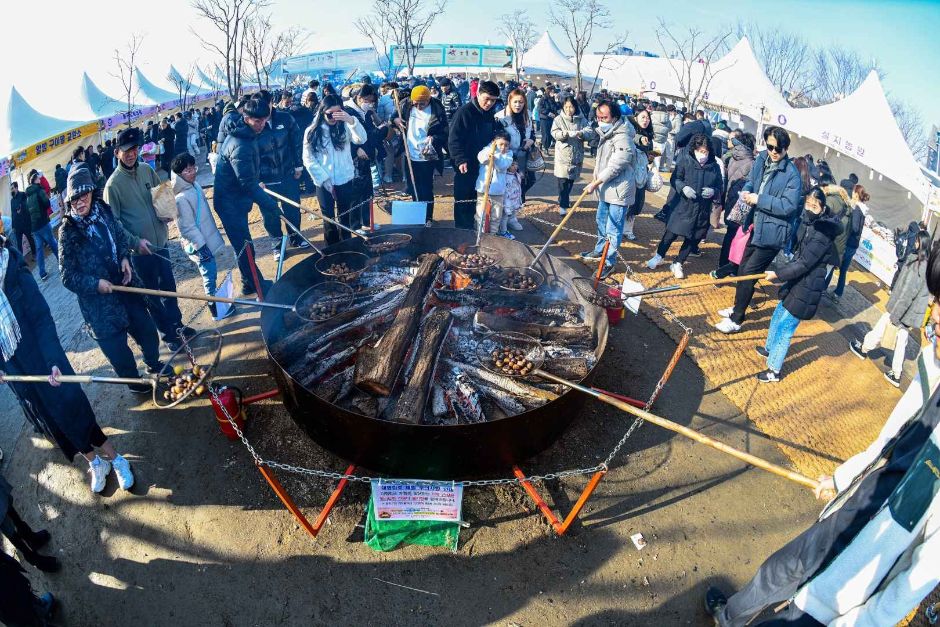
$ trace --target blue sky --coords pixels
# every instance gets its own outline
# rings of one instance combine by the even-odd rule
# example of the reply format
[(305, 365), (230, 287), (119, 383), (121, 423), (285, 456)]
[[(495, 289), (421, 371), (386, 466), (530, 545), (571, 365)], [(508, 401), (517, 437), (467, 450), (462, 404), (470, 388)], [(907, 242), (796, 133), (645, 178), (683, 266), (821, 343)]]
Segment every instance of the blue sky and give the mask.
[[(141, 54), (142, 69), (157, 82), (162, 82), (170, 61), (182, 69), (194, 59), (211, 66), (210, 56), (187, 30), (190, 24), (204, 29), (186, 0), (166, 0), (157, 6), (118, 0), (97, 0), (92, 4), (60, 0), (32, 3), (16, 2), (4, 7), (6, 26), (0, 42), (0, 53), (9, 61), (0, 80), (0, 88), (6, 89), (11, 82), (17, 85), (32, 104), (44, 112), (63, 115), (69, 110), (68, 94), (78, 88), (82, 69), (113, 95), (117, 94), (112, 53), (130, 31), (139, 30), (146, 34)], [(742, 19), (799, 33), (814, 44), (837, 43), (878, 59), (886, 74), (884, 85), (890, 93), (916, 105), (926, 124), (940, 123), (940, 82), (936, 65), (940, 59), (940, 2), (916, 1), (863, 2), (842, 0), (761, 2), (741, 0), (732, 3), (673, 0), (667, 3), (626, 3), (621, 0), (607, 0), (614, 13), (612, 32), (629, 31), (629, 43), (638, 48), (661, 52), (654, 33), (659, 14), (676, 26), (695, 24), (709, 32)], [(371, 0), (274, 0), (274, 19), (279, 28), (297, 24), (313, 31), (309, 46), (311, 51), (368, 45), (352, 26), (354, 18), (367, 12)], [(515, 8), (525, 9), (540, 31), (548, 27), (548, 0), (449, 0), (447, 11), (432, 29), (427, 40), (434, 43), (499, 43), (502, 39), (495, 31), (496, 17)], [(36, 20), (55, 15), (46, 36), (37, 37)], [(549, 28), (564, 53), (568, 51), (562, 33)], [(605, 31), (597, 34), (598, 47), (604, 47)], [(103, 15), (110, 33), (101, 33)], [(81, 37), (84, 43), (76, 49), (73, 38)], [(22, 56), (28, 50), (29, 64)]]

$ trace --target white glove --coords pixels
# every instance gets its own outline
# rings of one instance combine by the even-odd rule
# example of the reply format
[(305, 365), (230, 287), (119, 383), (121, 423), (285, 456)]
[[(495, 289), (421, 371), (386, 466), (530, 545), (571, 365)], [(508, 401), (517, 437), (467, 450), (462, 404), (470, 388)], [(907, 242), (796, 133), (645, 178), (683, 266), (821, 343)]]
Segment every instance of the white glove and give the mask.
[(331, 180), (327, 179), (322, 183), (321, 187), (328, 192), (332, 192), (333, 188), (333, 184)]
[(688, 199), (692, 200), (697, 198), (697, 195), (694, 189), (689, 186), (683, 187), (682, 192)]
[(702, 190), (702, 198), (706, 199), (710, 199), (714, 196), (715, 192), (715, 190), (711, 188), (705, 186)]

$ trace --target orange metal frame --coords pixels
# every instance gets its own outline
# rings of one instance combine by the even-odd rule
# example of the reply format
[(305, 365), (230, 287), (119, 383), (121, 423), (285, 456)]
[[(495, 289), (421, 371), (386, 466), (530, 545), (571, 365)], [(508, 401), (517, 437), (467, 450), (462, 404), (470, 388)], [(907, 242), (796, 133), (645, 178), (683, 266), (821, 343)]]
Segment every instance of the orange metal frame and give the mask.
[[(514, 466), (513, 471), (525, 491), (546, 518), (558, 536), (563, 536), (576, 519), (606, 473), (606, 469), (596, 472), (591, 478), (573, 507), (564, 520), (560, 521), (552, 510), (527, 479), (525, 474), (518, 466)], [(655, 402), (676, 366), (689, 341), (690, 333), (686, 332), (681, 339), (672, 357), (658, 383), (649, 401), (650, 406)], [(593, 388), (597, 391), (639, 407), (645, 407), (646, 404), (628, 397)]]
[[(264, 466), (258, 465), (259, 471), (288, 510), (312, 537), (316, 538), (342, 494), (348, 484), (348, 480), (344, 478), (340, 480), (313, 524), (304, 516), (271, 469)], [(349, 475), (355, 471), (355, 465), (349, 465), (344, 474)]]

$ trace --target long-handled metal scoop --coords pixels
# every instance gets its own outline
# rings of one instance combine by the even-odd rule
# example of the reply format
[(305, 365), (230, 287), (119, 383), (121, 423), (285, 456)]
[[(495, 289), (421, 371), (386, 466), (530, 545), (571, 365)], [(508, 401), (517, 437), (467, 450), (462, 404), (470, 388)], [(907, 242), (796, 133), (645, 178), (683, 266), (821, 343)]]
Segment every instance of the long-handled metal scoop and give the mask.
[(540, 259), (547, 251), (561, 231), (566, 223), (574, 214), (579, 208), (581, 204), (588, 192), (586, 187), (576, 201), (573, 207), (569, 209), (564, 217), (551, 234), (533, 260), (528, 266), (534, 270)]
[(340, 313), (348, 307), (353, 297), (353, 290), (347, 285), (333, 280), (315, 285), (302, 292), (293, 305), (248, 299), (230, 298), (201, 294), (191, 294), (117, 285), (112, 285), (112, 291), (167, 298), (177, 298), (278, 309), (295, 313), (298, 317), (307, 322), (323, 322)]
[(625, 292), (621, 294), (622, 298), (659, 294), (701, 287), (735, 283), (750, 280), (759, 280), (765, 278), (765, 273), (756, 274), (698, 281), (689, 283), (672, 285), (647, 289), (641, 291), (631, 292)]
[[(633, 406), (598, 390), (581, 385), (554, 375), (541, 369), (545, 356), (545, 351), (538, 340), (525, 334), (504, 332), (487, 334), (478, 344), (477, 357), (483, 367), (498, 375), (512, 377), (537, 376), (589, 395), (620, 410), (696, 441), (759, 468), (812, 489), (818, 487), (818, 482), (810, 478), (733, 447), (679, 424)], [(508, 367), (501, 356), (507, 353), (519, 356), (513, 358)]]

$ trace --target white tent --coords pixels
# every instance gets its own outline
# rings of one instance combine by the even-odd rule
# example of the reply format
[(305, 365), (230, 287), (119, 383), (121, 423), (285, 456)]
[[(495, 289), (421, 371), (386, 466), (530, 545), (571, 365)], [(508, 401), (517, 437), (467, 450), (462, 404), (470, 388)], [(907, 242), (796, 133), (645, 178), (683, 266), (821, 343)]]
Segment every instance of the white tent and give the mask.
[(158, 105), (178, 100), (180, 95), (162, 88), (158, 86), (145, 77), (139, 68), (135, 68), (135, 76), (139, 89), (141, 100), (146, 99), (148, 104)]
[(927, 197), (927, 183), (898, 127), (876, 72), (872, 71), (855, 92), (834, 103), (812, 108), (788, 108), (770, 119), (768, 123), (784, 127), (793, 137), (790, 154), (811, 153), (828, 161), (838, 179), (854, 172), (873, 197), (869, 205), (875, 218), (891, 226), (899, 226), (918, 219)]
[(82, 109), (86, 111), (89, 118), (101, 118), (110, 116), (118, 112), (126, 109), (126, 105), (121, 98), (113, 98), (104, 93), (90, 78), (87, 73), (83, 72), (80, 93), (81, 97), (80, 102)]
[(756, 58), (748, 40), (744, 36), (727, 55), (711, 64), (711, 76), (703, 95), (703, 99), (706, 107), (733, 111), (757, 121), (764, 119), (771, 119), (791, 108), (767, 77)]
[(7, 155), (16, 150), (28, 147), (36, 143), (66, 131), (85, 125), (90, 120), (65, 120), (48, 116), (34, 109), (22, 96), (15, 87), (11, 87), (11, 91), (1, 118), (4, 132), (0, 139), (0, 154)]
[(202, 69), (197, 66), (196, 69), (196, 78), (199, 83), (215, 90), (219, 90), (223, 89), (222, 83), (216, 80), (213, 80), (208, 77)]
[(559, 49), (546, 30), (535, 45), (522, 56), (521, 66), (526, 75), (541, 75), (571, 77), (577, 73), (574, 65)]

